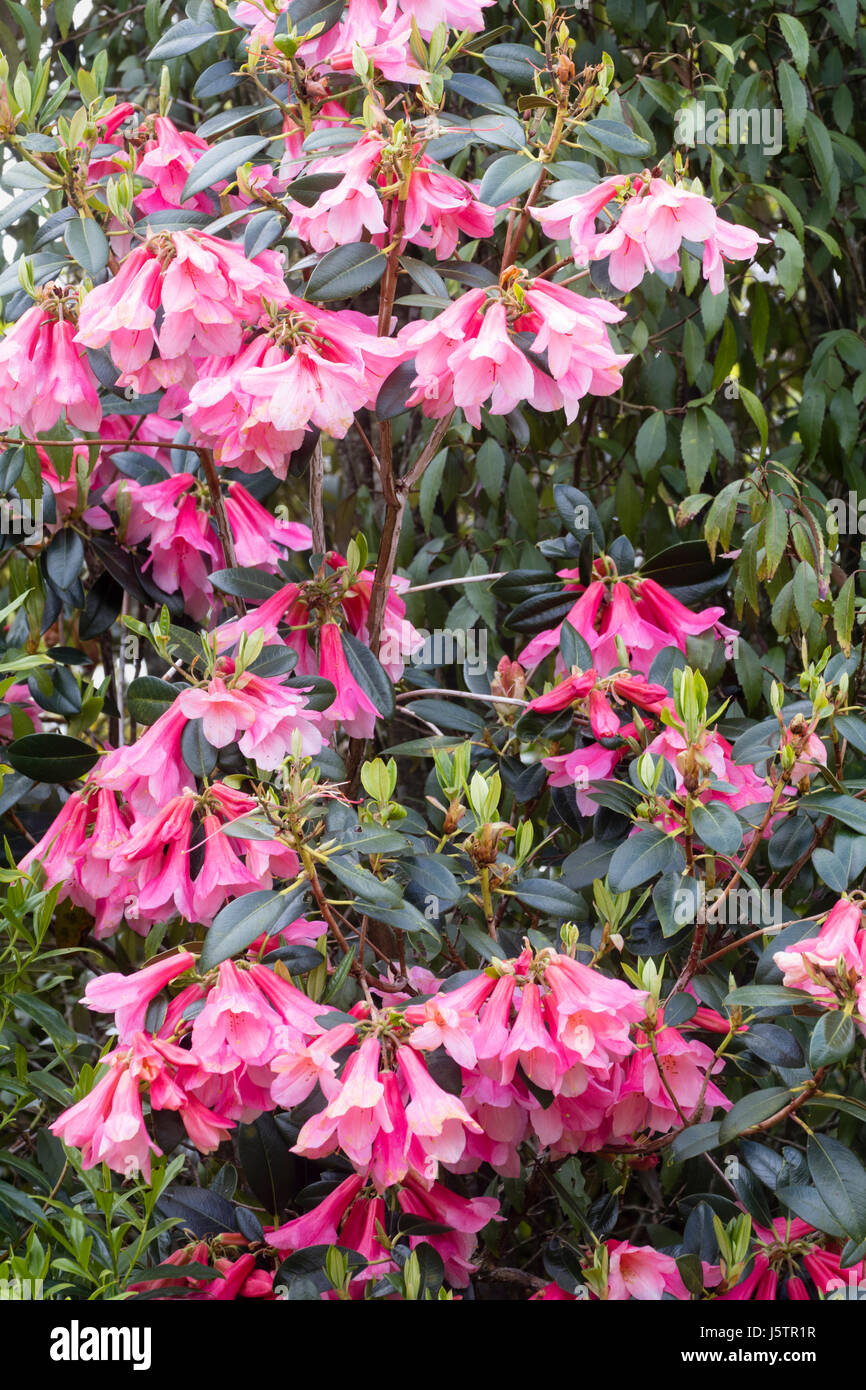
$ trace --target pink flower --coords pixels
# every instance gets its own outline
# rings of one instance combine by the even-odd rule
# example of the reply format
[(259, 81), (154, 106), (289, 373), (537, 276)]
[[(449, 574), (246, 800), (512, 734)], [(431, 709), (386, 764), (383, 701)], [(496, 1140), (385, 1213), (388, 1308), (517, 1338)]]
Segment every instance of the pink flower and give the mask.
[[(747, 765), (736, 764), (731, 760), (732, 745), (714, 730), (706, 730), (697, 744), (698, 756), (706, 770), (720, 781), (735, 787), (732, 792), (714, 790), (708, 787), (701, 793), (703, 800), (721, 801), (736, 811), (748, 806), (765, 803), (772, 799), (772, 788)], [(673, 727), (667, 727), (646, 746), (649, 753), (662, 756), (673, 769), (678, 793), (685, 786), (684, 773), (689, 745), (686, 737)]]
[(262, 769), (273, 770), (280, 766), (290, 751), (294, 734), (299, 733), (303, 754), (312, 755), (320, 751), (323, 742), (318, 726), (319, 714), (308, 709), (303, 694), (280, 685), (278, 681), (259, 677), (248, 671), (233, 679), (231, 687), (223, 677), (214, 675), (206, 687), (188, 688), (179, 695), (175, 704), (185, 719), (201, 718), (204, 737), (217, 749), (237, 741), (243, 755), (254, 759)]
[(373, 735), (379, 711), (351, 673), (346, 659), (337, 625), (333, 623), (324, 623), (319, 632), (320, 653), (319, 662), (320, 674), (334, 685), (336, 692), (336, 699), (323, 714), (323, 718), (332, 728), (338, 724), (353, 738), (369, 738)]
[(84, 1167), (89, 1168), (104, 1162), (112, 1169), (126, 1176), (134, 1176), (138, 1171), (149, 1181), (151, 1151), (159, 1155), (161, 1151), (148, 1134), (145, 1128), (138, 1083), (128, 1064), (129, 1052), (114, 1052), (107, 1058), (109, 1069), (105, 1075), (83, 1099), (65, 1111), (51, 1127), (51, 1132), (68, 1144), (81, 1149)]
[(188, 952), (180, 951), (126, 976), (115, 972), (97, 977), (89, 982), (85, 990), (83, 1002), (89, 1009), (101, 1012), (114, 1012), (119, 1042), (127, 1041), (133, 1033), (143, 1031), (148, 1008), (151, 1002), (167, 984), (195, 965), (195, 957)]
[(595, 815), (597, 804), (587, 790), (591, 782), (606, 780), (622, 757), (625, 749), (607, 750), (596, 743), (576, 750), (568, 754), (552, 755), (542, 759), (542, 763), (551, 775), (549, 781), (551, 786), (575, 786), (577, 807), (581, 815)]
[[(540, 354), (546, 352), (551, 376), (561, 396), (568, 423), (577, 417), (579, 400), (588, 393), (598, 396), (612, 394), (623, 385), (621, 370), (631, 359), (631, 354), (618, 354), (613, 351), (607, 334), (607, 325), (621, 321), (624, 312), (601, 298), (587, 298), (551, 281), (535, 279), (526, 286), (524, 296), (528, 312), (515, 320), (515, 332), (526, 332), (535, 334), (530, 350)], [(538, 409), (556, 408), (539, 402)]]
[(827, 765), (827, 750), (821, 738), (816, 734), (809, 734), (804, 745), (802, 734), (787, 726), (781, 734), (780, 748), (792, 744), (800, 750), (791, 771), (791, 782), (798, 786), (805, 782), (807, 786), (818, 767)]
[(77, 430), (94, 431), (99, 427), (102, 413), (96, 390), (97, 383), (84, 352), (75, 346), (74, 305), (61, 289), (49, 285), (41, 294), (40, 301), (22, 315), (0, 340), (0, 429), (19, 427), (25, 434), (32, 435), (46, 432), (61, 418)]
[(423, 37), (429, 39), (438, 23), (442, 23), (457, 31), (481, 32), (485, 22), (483, 12), (494, 0), (397, 0), (401, 13), (414, 19)]
[(61, 885), (60, 900), (68, 899), (74, 904), (85, 908), (95, 917), (95, 936), (100, 939), (114, 931), (123, 917), (130, 886), (125, 876), (112, 869), (111, 862), (118, 847), (125, 842), (129, 832), (130, 812), (119, 809), (113, 792), (90, 786), (82, 792), (71, 795), (43, 837), (19, 863), (21, 873), (29, 873), (37, 864), (43, 870), (46, 888)]
[(630, 1053), (633, 1045), (629, 1035), (629, 1024), (643, 1019), (645, 994), (620, 981), (614, 980), (562, 954), (551, 954), (545, 963), (544, 980), (550, 992), (550, 1003), (556, 1022), (556, 1039), (585, 1064), (605, 1069), (613, 1061)]
[(478, 1027), (477, 1009), (495, 985), (490, 978), (482, 974), (478, 978), (455, 990), (442, 993), (420, 1005), (409, 1005), (403, 1014), (407, 1022), (414, 1025), (409, 1042), (412, 1047), (421, 1050), (434, 1050), (441, 1045), (462, 1067), (474, 1068), (476, 1057), (473, 1036)]
[(674, 1258), (648, 1246), (636, 1247), (625, 1241), (607, 1241), (609, 1261), (608, 1284), (605, 1297), (612, 1302), (633, 1299), (644, 1301), (660, 1301), (665, 1292), (681, 1300), (689, 1300), (691, 1296), (685, 1286)]
[(210, 147), (205, 140), (191, 132), (179, 130), (168, 117), (155, 116), (153, 120), (153, 138), (148, 140), (136, 166), (136, 173), (154, 186), (145, 188), (136, 198), (136, 204), (142, 216), (185, 206), (206, 212), (210, 212), (210, 202), (205, 194), (196, 195), (184, 204), (181, 197), (188, 174), (195, 164)]
[(351, 1207), (363, 1187), (364, 1179), (360, 1174), (353, 1174), (341, 1183), (308, 1213), (268, 1232), (268, 1244), (281, 1251), (301, 1250), (310, 1246), (337, 1243), (340, 1224)]
[(220, 965), (218, 982), (208, 993), (204, 1008), (194, 1018), (192, 1033), (193, 1050), (207, 1072), (226, 1072), (234, 1070), (239, 1063), (267, 1065), (273, 1052), (279, 1018), (249, 972), (238, 968), (230, 959)]
[(397, 1199), (402, 1211), (451, 1228), (447, 1233), (428, 1234), (409, 1239), (413, 1249), (420, 1239), (429, 1242), (443, 1258), (446, 1278), (454, 1287), (465, 1287), (475, 1269), (470, 1259), (477, 1244), (475, 1237), (489, 1222), (498, 1219), (498, 1201), (492, 1197), (464, 1198), (438, 1182), (423, 1184), (410, 1172), (399, 1190)]
[(354, 1025), (346, 1023), (330, 1029), (309, 1042), (289, 1028), (277, 1033), (275, 1052), (269, 1064), (276, 1077), (271, 1086), (271, 1093), (274, 1103), (288, 1109), (299, 1104), (319, 1085), (326, 1097), (333, 1095), (339, 1086), (335, 1076), (339, 1066), (333, 1054), (355, 1039)]
[(448, 365), (452, 375), (451, 397), (454, 405), (462, 407), (467, 419), (476, 427), (480, 427), (480, 406), (489, 400), (491, 414), (507, 414), (523, 401), (534, 395), (533, 370), (528, 359), (513, 342), (507, 330), (506, 310), (502, 304), (491, 304), (484, 315), (476, 333), (455, 348), (449, 356)]
[(712, 1082), (706, 1083), (707, 1072), (720, 1072), (724, 1064), (722, 1059), (715, 1061), (712, 1049), (693, 1038), (687, 1040), (676, 1028), (663, 1026), (663, 1014), (654, 1037), (658, 1063), (646, 1041), (640, 1044), (627, 1063), (623, 1085), (613, 1113), (614, 1135), (634, 1134), (644, 1129), (665, 1133), (682, 1123), (680, 1112), (689, 1120), (708, 1118), (715, 1107), (729, 1109), (731, 1104)]
[(724, 262), (734, 260), (751, 260), (756, 253), (758, 244), (766, 244), (767, 239), (760, 237), (750, 229), (717, 217), (715, 231), (705, 240), (702, 264), (702, 271), (712, 293), (720, 294), (724, 286)]
[(187, 792), (169, 800), (153, 818), (139, 821), (126, 843), (115, 852), (110, 864), (114, 872), (131, 876), (130, 891), (135, 887), (135, 916), (146, 922), (168, 918), (178, 914), (191, 922), (196, 920), (193, 887), (190, 875), (190, 852), (194, 798)]
[(417, 1053), (407, 1046), (398, 1046), (396, 1050), (397, 1064), (410, 1096), (406, 1111), (406, 1120), (410, 1133), (416, 1136), (429, 1157), (447, 1162), (459, 1159), (465, 1144), (465, 1129), (480, 1132), (481, 1128), (471, 1116), (461, 1100), (445, 1091), (434, 1082)]
[(234, 541), (238, 564), (244, 567), (256, 567), (276, 571), (279, 560), (285, 558), (284, 551), (299, 552), (312, 549), (312, 532), (306, 524), (276, 518), (251, 495), (241, 483), (233, 482), (228, 485), (225, 506)]
[(628, 181), (624, 176), (615, 175), (604, 180), (584, 193), (560, 200), (545, 208), (532, 207), (531, 216), (540, 223), (547, 236), (555, 240), (570, 239), (572, 252), (576, 265), (585, 266), (595, 258), (595, 249), (601, 236), (595, 229), (596, 222), (602, 211), (619, 192), (628, 188)]
[(866, 971), (866, 933), (863, 929), (861, 905), (842, 896), (830, 911), (817, 936), (806, 938), (774, 954), (774, 962), (783, 973), (783, 983), (786, 987), (804, 990), (829, 1006), (838, 1007), (842, 999), (849, 994), (852, 982), (857, 986)]
[[(294, 448), (300, 441), (299, 433), (312, 426), (342, 439), (351, 427), (357, 410), (374, 403), (382, 382), (405, 353), (395, 339), (377, 336), (375, 321), (350, 309), (337, 313), (317, 308), (283, 291), (276, 297), (280, 307), (268, 330), (278, 351), (267, 351), (260, 364), (229, 368), (230, 384), (223, 383), (223, 391), (240, 388), (242, 405), (259, 421), (292, 438)], [(214, 384), (207, 395), (193, 387), (190, 393), (191, 405), (213, 403), (218, 387)], [(238, 421), (242, 430), (249, 427)]]
[(150, 1154), (162, 1152), (149, 1136), (144, 1125), (140, 1088), (148, 1088), (152, 1108), (177, 1110), (188, 1131), (195, 1128), (196, 1142), (205, 1151), (215, 1148), (227, 1137), (228, 1120), (192, 1103), (177, 1079), (178, 1070), (188, 1067), (192, 1055), (167, 1041), (139, 1032), (132, 1035), (129, 1046), (112, 1052), (105, 1060), (109, 1070), (88, 1095), (61, 1114), (50, 1130), (66, 1143), (81, 1148), (83, 1165), (87, 1168), (104, 1163), (127, 1178), (140, 1171), (146, 1181), (150, 1181)]
[(429, 161), (423, 158), (411, 173), (405, 202), (404, 235), (413, 244), (435, 250), (437, 260), (447, 259), (454, 254), (461, 230), (471, 237), (486, 238), (492, 235), (496, 209), (479, 202), (472, 188), (453, 177), (429, 167)]
[[(688, 609), (654, 581), (638, 575), (627, 580), (594, 578), (580, 594), (565, 620), (580, 633), (590, 648), (594, 666), (602, 677), (621, 666), (614, 638), (619, 637), (625, 646), (632, 669), (642, 676), (647, 674), (654, 658), (660, 650), (674, 646), (685, 652), (687, 636), (700, 634), (717, 627), (724, 610), (720, 607), (708, 608), (697, 614)], [(524, 667), (531, 668), (559, 647), (561, 625), (535, 635), (519, 655)], [(579, 577), (577, 570), (561, 570), (558, 576), (566, 581), (565, 589), (572, 588)], [(597, 560), (595, 574), (604, 574), (607, 561)]]
[(385, 1090), (379, 1075), (380, 1049), (379, 1039), (371, 1036), (366, 1038), (346, 1063), (341, 1082), (324, 1109), (303, 1124), (293, 1151), (311, 1157), (322, 1157), (339, 1145), (358, 1168), (366, 1168), (371, 1160), (374, 1144), (381, 1129), (390, 1130), (392, 1125), (383, 1105)]
[[(82, 303), (75, 341), (91, 347), (108, 347), (121, 374), (119, 384), (141, 391), (182, 381), (195, 381), (191, 355), (218, 356), (236, 353), (241, 344), (243, 324), (257, 321), (263, 311), (263, 297), (278, 298), (285, 293), (277, 254), (267, 251), (247, 261), (240, 248), (232, 243), (199, 231), (159, 232), (129, 254), (112, 280), (89, 291)], [(161, 309), (164, 315), (157, 330), (157, 312)], [(159, 357), (149, 361), (155, 344)]]
[(338, 174), (342, 176), (336, 186), (323, 191), (312, 206), (305, 206), (292, 199), (290, 183), (285, 209), (291, 218), (291, 230), (320, 253), (338, 246), (361, 241), (364, 233), (383, 233), (387, 230), (379, 192), (368, 180), (381, 159), (385, 141), (377, 131), (369, 131), (345, 153), (315, 161), (308, 167), (311, 174)]
[[(723, 289), (723, 259), (752, 259), (765, 238), (721, 218), (708, 198), (680, 184), (674, 185), (658, 177), (611, 177), (585, 193), (561, 201), (548, 208), (531, 210), (548, 235), (558, 239), (568, 234), (576, 264), (581, 265), (608, 257), (608, 275), (613, 285), (624, 293), (637, 287), (647, 272), (671, 273), (678, 271), (681, 243), (703, 244), (703, 273), (714, 295)], [(619, 218), (600, 235), (596, 230), (596, 221), (615, 199), (622, 205)]]

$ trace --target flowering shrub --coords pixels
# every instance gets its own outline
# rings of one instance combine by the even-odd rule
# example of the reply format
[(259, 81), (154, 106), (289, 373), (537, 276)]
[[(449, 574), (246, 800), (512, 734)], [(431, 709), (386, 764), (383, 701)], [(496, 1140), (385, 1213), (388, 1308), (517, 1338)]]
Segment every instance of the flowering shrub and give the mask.
[[(857, 7), (836, 5), (830, 42), (811, 17), (707, 8), (706, 29), (682, 5), (530, 6), (525, 18), (503, 0), (245, 0), (232, 7), (193, 0), (185, 8), (95, 6), (88, 24), (58, 1), (55, 56), (26, 5), (11, 6), (23, 39), (0, 64), (4, 252), (0, 378), (3, 622), (0, 805), (8, 847), (0, 970), (0, 1277), (43, 1279), (49, 1297), (236, 1299), (822, 1300), (866, 1277), (863, 1042), (866, 1030), (864, 671), (857, 487), (862, 483), (864, 387), (861, 116), (839, 74), (866, 57)], [(785, 146), (721, 149), (686, 133), (705, 89), (785, 120)]]

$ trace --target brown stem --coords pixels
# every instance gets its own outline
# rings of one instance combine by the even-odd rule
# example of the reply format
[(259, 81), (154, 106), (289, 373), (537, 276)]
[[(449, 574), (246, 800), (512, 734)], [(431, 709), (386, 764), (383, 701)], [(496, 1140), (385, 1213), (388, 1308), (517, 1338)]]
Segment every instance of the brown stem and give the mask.
[[(235, 568), (237, 564), (233, 541), (218, 476), (214, 464), (212, 452), (206, 448), (200, 447), (196, 449), (208, 487), (212, 510), (226, 567)], [(233, 597), (233, 604), (240, 615), (246, 614), (246, 606), (242, 598)]]
[(313, 554), (322, 555), (326, 554), (326, 541), (324, 515), (323, 481), (324, 477), (324, 457), (320, 438), (317, 442), (311, 458), (309, 480), (309, 503), (311, 516), (312, 544)]
[(398, 480), (387, 474), (383, 480), (385, 494), (386, 512), (376, 571), (371, 590), (369, 623), (369, 646), (374, 655), (378, 655), (385, 607), (395, 566), (403, 514), (410, 490), (421, 477), (438, 450), (451, 422), (452, 412), (437, 422), (425, 446), (407, 473)]

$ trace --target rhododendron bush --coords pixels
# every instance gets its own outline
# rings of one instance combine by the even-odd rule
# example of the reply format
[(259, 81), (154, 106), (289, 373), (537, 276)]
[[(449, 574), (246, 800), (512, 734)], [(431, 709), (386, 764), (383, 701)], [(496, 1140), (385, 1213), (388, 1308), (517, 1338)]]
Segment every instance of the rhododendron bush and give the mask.
[[(861, 412), (865, 390), (862, 114), (842, 74), (864, 72), (866, 44), (856, 5), (693, 6), (687, 2), (512, 7), (507, 0), (258, 0), (119, 7), (55, 3), (44, 26), (28, 4), (11, 4), (2, 77), (0, 428), (3, 923), (0, 941), (0, 1279), (41, 1279), (47, 1299), (661, 1301), (824, 1300), (866, 1278), (866, 895), (866, 689), (858, 495), (866, 490)], [(705, 120), (715, 115), (754, 114), (735, 138)]]

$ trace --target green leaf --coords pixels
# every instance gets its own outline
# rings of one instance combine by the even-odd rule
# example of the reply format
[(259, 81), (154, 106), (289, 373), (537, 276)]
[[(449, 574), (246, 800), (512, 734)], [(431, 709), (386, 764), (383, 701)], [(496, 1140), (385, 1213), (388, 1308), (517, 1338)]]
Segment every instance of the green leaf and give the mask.
[(262, 152), (270, 142), (270, 137), (252, 136), (239, 136), (221, 142), (203, 155), (190, 170), (181, 194), (181, 203), (198, 193), (212, 188), (214, 184), (225, 178), (234, 178), (238, 168)]
[(804, 76), (809, 60), (809, 40), (807, 32), (802, 22), (794, 16), (778, 12), (776, 16), (786, 42), (791, 52), (794, 63), (800, 76)]
[(813, 1070), (844, 1060), (853, 1049), (856, 1039), (855, 1026), (851, 1017), (840, 1010), (829, 1010), (820, 1017), (812, 1033), (809, 1052), (809, 1064)]
[(80, 216), (67, 224), (64, 239), (67, 249), (77, 263), (90, 275), (95, 275), (102, 271), (108, 263), (110, 249), (108, 241), (101, 227), (93, 218)]
[(666, 418), (661, 410), (648, 416), (641, 425), (635, 440), (635, 457), (642, 475), (645, 476), (664, 453), (666, 445)]
[(99, 753), (83, 741), (70, 736), (59, 734), (32, 734), (20, 738), (7, 747), (6, 759), (15, 771), (35, 781), (47, 783), (62, 783), (74, 781), (88, 773), (99, 760)]
[(790, 299), (798, 288), (802, 280), (805, 257), (804, 250), (798, 239), (785, 229), (781, 229), (776, 232), (775, 240), (776, 246), (784, 253), (776, 265), (777, 277), (785, 293), (785, 298)]
[(259, 602), (271, 597), (285, 586), (286, 581), (282, 577), (263, 570), (252, 568), (231, 567), (214, 571), (210, 578), (213, 586), (223, 593)]
[(377, 283), (381, 279), (386, 267), (388, 258), (384, 253), (368, 243), (352, 243), (336, 247), (324, 255), (313, 269), (304, 291), (304, 299), (325, 302), (352, 298)]
[(860, 1162), (848, 1148), (837, 1140), (825, 1135), (812, 1134), (807, 1143), (807, 1159), (811, 1175), (817, 1191), (833, 1217), (837, 1220), (847, 1236), (857, 1242), (866, 1239), (866, 1172)]
[(749, 643), (740, 637), (737, 644), (734, 660), (735, 671), (746, 699), (747, 706), (750, 712), (754, 710), (760, 701), (763, 685), (763, 673), (760, 659)]
[[(202, 46), (217, 36), (217, 32), (213, 27), (192, 19), (183, 19), (169, 29), (157, 42), (147, 57), (149, 61), (172, 59), (188, 53)], [(182, 201), (187, 197), (184, 193)]]
[(816, 1189), (804, 1183), (787, 1183), (783, 1181), (777, 1184), (776, 1194), (780, 1201), (796, 1215), (816, 1229), (839, 1239), (844, 1239), (845, 1231), (829, 1210)]
[(250, 1123), (239, 1123), (236, 1133), (238, 1159), (249, 1187), (268, 1213), (278, 1214), (286, 1207), (295, 1189), (295, 1161), (277, 1127), (272, 1115), (266, 1113), (259, 1116)]
[(340, 636), (345, 656), (352, 676), (368, 696), (382, 718), (392, 718), (395, 710), (393, 687), (380, 663), (367, 646), (346, 630), (341, 630)]
[(335, 26), (342, 14), (344, 7), (344, 0), (291, 0), (288, 9), (288, 20), (299, 35), (305, 35), (321, 24), (321, 33), (325, 33)]
[(63, 1046), (73, 1046), (78, 1040), (76, 1033), (68, 1026), (60, 1013), (54, 1008), (42, 999), (25, 992), (16, 991), (12, 1002), (15, 1009), (19, 1009), (35, 1022), (54, 1041)]
[(169, 707), (180, 692), (180, 687), (171, 684), (159, 678), (151, 676), (143, 676), (132, 680), (127, 693), (127, 706), (131, 717), (136, 723), (148, 726), (152, 725)]
[(855, 612), (855, 574), (847, 578), (840, 591), (834, 604), (833, 615), (836, 634), (846, 656), (850, 655)]
[(788, 513), (782, 501), (773, 491), (769, 493), (764, 523), (764, 541), (767, 577), (772, 578), (779, 566), (787, 545), (789, 530)]
[(803, 810), (816, 813), (822, 816), (831, 816), (859, 834), (866, 834), (866, 803), (850, 795), (833, 792), (811, 794), (800, 799), (800, 805)]
[(719, 1131), (721, 1122), (713, 1121), (693, 1125), (681, 1130), (676, 1136), (671, 1146), (671, 1156), (674, 1162), (679, 1163), (708, 1152), (720, 1145)]
[(521, 902), (534, 910), (565, 921), (582, 911), (582, 901), (574, 891), (561, 881), (542, 878), (531, 878), (516, 886), (514, 891)]
[(675, 846), (670, 837), (656, 827), (649, 827), (629, 837), (614, 851), (608, 871), (608, 882), (613, 892), (620, 893), (639, 886), (655, 876), (664, 872), (673, 857)]
[(531, 83), (535, 73), (544, 67), (544, 55), (527, 45), (508, 43), (498, 43), (487, 46), (483, 55), (485, 61), (492, 70), (518, 82)]
[(807, 993), (778, 985), (748, 985), (737, 988), (727, 995), (724, 1001), (727, 1007), (735, 1005), (759, 1009), (778, 1006), (791, 1007), (797, 1004), (813, 1002), (813, 997)]
[(742, 1133), (774, 1115), (790, 1102), (793, 1093), (786, 1087), (774, 1087), (768, 1089), (756, 1091), (737, 1101), (720, 1123), (719, 1139), (722, 1144), (728, 1143)]
[(306, 207), (310, 207), (314, 205), (323, 192), (328, 191), (341, 183), (344, 175), (337, 172), (320, 172), (302, 175), (292, 181), (286, 191), (286, 196)]
[(725, 803), (715, 802), (707, 805), (696, 805), (692, 812), (692, 823), (696, 833), (705, 846), (719, 853), (729, 855), (734, 854), (742, 842), (743, 828), (736, 814)]
[(502, 491), (506, 462), (504, 452), (496, 440), (491, 437), (483, 442), (475, 457), (475, 465), (479, 480), (491, 501), (495, 503), (499, 501)]
[(748, 413), (758, 429), (760, 437), (762, 451), (766, 450), (768, 442), (768, 422), (766, 412), (762, 403), (754, 393), (740, 383), (739, 390), (739, 395)]
[(699, 490), (714, 457), (715, 449), (712, 433), (701, 410), (694, 409), (687, 411), (682, 427), (681, 440), (681, 453), (686, 472), (686, 477), (690, 491), (695, 493)]
[(787, 62), (783, 61), (779, 64), (778, 72), (779, 90), (788, 134), (789, 150), (793, 151), (798, 142), (804, 126), (808, 107), (808, 99), (805, 85)]
[(526, 156), (518, 154), (502, 156), (489, 165), (481, 181), (478, 197), (481, 202), (493, 207), (499, 207), (510, 202), (531, 188), (538, 178), (543, 169), (540, 165)]
[(287, 913), (295, 910), (294, 905), (285, 894), (270, 890), (258, 890), (240, 897), (229, 903), (218, 912), (206, 934), (199, 960), (199, 972), (203, 973), (244, 950), (262, 934), (272, 934), (289, 920)]
[(521, 529), (530, 540), (535, 540), (538, 520), (538, 493), (520, 463), (515, 463), (510, 472), (507, 493), (508, 506)]
[(577, 128), (577, 137), (586, 134), (606, 148), (620, 154), (638, 156), (647, 155), (653, 153), (653, 147), (648, 141), (635, 134), (633, 130), (623, 122), (602, 118), (597, 118)]
[(399, 908), (403, 902), (403, 893), (400, 885), (393, 881), (383, 881), (367, 869), (355, 865), (336, 855), (330, 855), (328, 861), (328, 870), (346, 887), (361, 900), (378, 906)]
[(47, 575), (53, 586), (62, 594), (67, 594), (77, 579), (84, 563), (84, 545), (81, 537), (72, 527), (67, 527), (54, 535), (45, 553), (44, 562)]
[(449, 451), (447, 447), (437, 453), (428, 466), (422, 478), (419, 493), (419, 511), (425, 530), (429, 534), (435, 506), (440, 491)]

